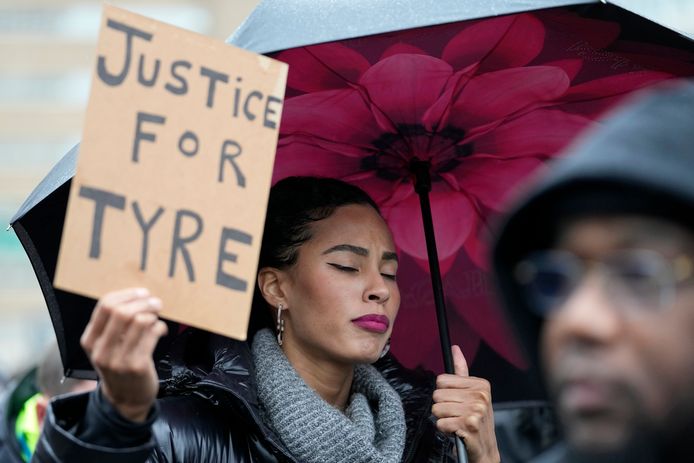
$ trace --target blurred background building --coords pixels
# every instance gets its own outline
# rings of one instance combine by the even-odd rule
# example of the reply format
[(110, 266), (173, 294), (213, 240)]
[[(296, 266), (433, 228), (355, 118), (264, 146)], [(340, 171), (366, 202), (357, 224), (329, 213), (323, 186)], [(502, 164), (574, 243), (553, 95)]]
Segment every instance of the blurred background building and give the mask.
[[(102, 2), (95, 0), (0, 0), (0, 227), (0, 376), (14, 374), (32, 363), (53, 335), (47, 310), (29, 262), (14, 233), (5, 230), (9, 221), (28, 194), (59, 158), (79, 140), (88, 96), (100, 18)], [(222, 40), (234, 30), (260, 0), (134, 0), (128, 1), (110, 0), (111, 4)]]
[[(32, 363), (52, 335), (52, 329), (42, 296), (29, 263), (14, 233), (5, 229), (11, 217), (32, 189), (62, 155), (79, 140), (87, 101), (102, 3), (96, 0), (0, 0), (0, 227), (0, 357), (0, 376), (17, 372)], [(213, 37), (224, 39), (237, 27), (260, 0), (110, 0), (112, 4)], [(646, 14), (675, 29), (694, 34), (694, 0), (628, 0), (628, 4), (634, 11)], [(319, 7), (321, 0), (314, 0)]]

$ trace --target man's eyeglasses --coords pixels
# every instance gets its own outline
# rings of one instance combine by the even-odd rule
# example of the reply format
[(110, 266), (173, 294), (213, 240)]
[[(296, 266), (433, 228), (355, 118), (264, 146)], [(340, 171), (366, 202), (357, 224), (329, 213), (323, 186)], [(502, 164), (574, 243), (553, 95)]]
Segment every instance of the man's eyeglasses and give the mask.
[(611, 301), (622, 310), (630, 312), (644, 312), (661, 310), (668, 307), (673, 303), (678, 285), (690, 279), (694, 274), (694, 263), (691, 257), (683, 254), (671, 259), (653, 250), (636, 249), (616, 251), (598, 260), (587, 260), (567, 251), (557, 250), (547, 250), (534, 252), (516, 265), (514, 275), (516, 280), (522, 288), (530, 308), (539, 315), (544, 317), (549, 315), (563, 304), (580, 283), (589, 269), (594, 268), (602, 273), (605, 290)]

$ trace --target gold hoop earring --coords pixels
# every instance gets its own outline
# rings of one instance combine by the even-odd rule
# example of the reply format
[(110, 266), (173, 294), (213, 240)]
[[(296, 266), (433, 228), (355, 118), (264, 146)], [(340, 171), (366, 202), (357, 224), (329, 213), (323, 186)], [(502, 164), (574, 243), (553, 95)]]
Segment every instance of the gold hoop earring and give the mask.
[(276, 325), (277, 339), (278, 345), (282, 346), (283, 342), (284, 325), (284, 321), (281, 316), (284, 308), (282, 304), (280, 303), (277, 308), (277, 320)]

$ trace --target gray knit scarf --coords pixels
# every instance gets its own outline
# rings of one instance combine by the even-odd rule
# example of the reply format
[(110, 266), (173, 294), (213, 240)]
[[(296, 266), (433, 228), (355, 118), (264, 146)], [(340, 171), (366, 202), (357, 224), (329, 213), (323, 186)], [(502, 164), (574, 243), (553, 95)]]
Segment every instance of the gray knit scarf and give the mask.
[(372, 365), (359, 365), (355, 367), (350, 402), (344, 414), (326, 402), (304, 382), (291, 365), (276, 341), (275, 337), (269, 329), (262, 329), (255, 336), (252, 347), (259, 401), (266, 421), (276, 432), (293, 456), (299, 461), (309, 463), (395, 463), (400, 461), (404, 449), (406, 425), (401, 400), (396, 392)]

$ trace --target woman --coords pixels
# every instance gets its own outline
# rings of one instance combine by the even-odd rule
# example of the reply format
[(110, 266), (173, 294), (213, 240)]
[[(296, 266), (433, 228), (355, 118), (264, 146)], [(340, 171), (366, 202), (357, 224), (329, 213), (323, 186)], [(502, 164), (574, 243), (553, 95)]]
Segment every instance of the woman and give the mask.
[(468, 377), (465, 361), (457, 346), (453, 350), (457, 374), (436, 377), (403, 369), (386, 351), (400, 301), (396, 276), (398, 263), (391, 234), (375, 203), (362, 190), (337, 180), (305, 177), (281, 180), (271, 191), (260, 259), (255, 303), (247, 344), (212, 335), (191, 334), (184, 352), (172, 354), (167, 363), (172, 374), (160, 384), (151, 354), (159, 338), (166, 333), (166, 325), (156, 317), (162, 302), (144, 289), (128, 289), (107, 294), (98, 303), (81, 341), (100, 377), (100, 388), (88, 398), (76, 397), (55, 402), (48, 426), (37, 448), (36, 461), (56, 461), (351, 462), (448, 461), (454, 451), (445, 433), (456, 433), (466, 440), (470, 462), (498, 462), (489, 384), (485, 380)]

